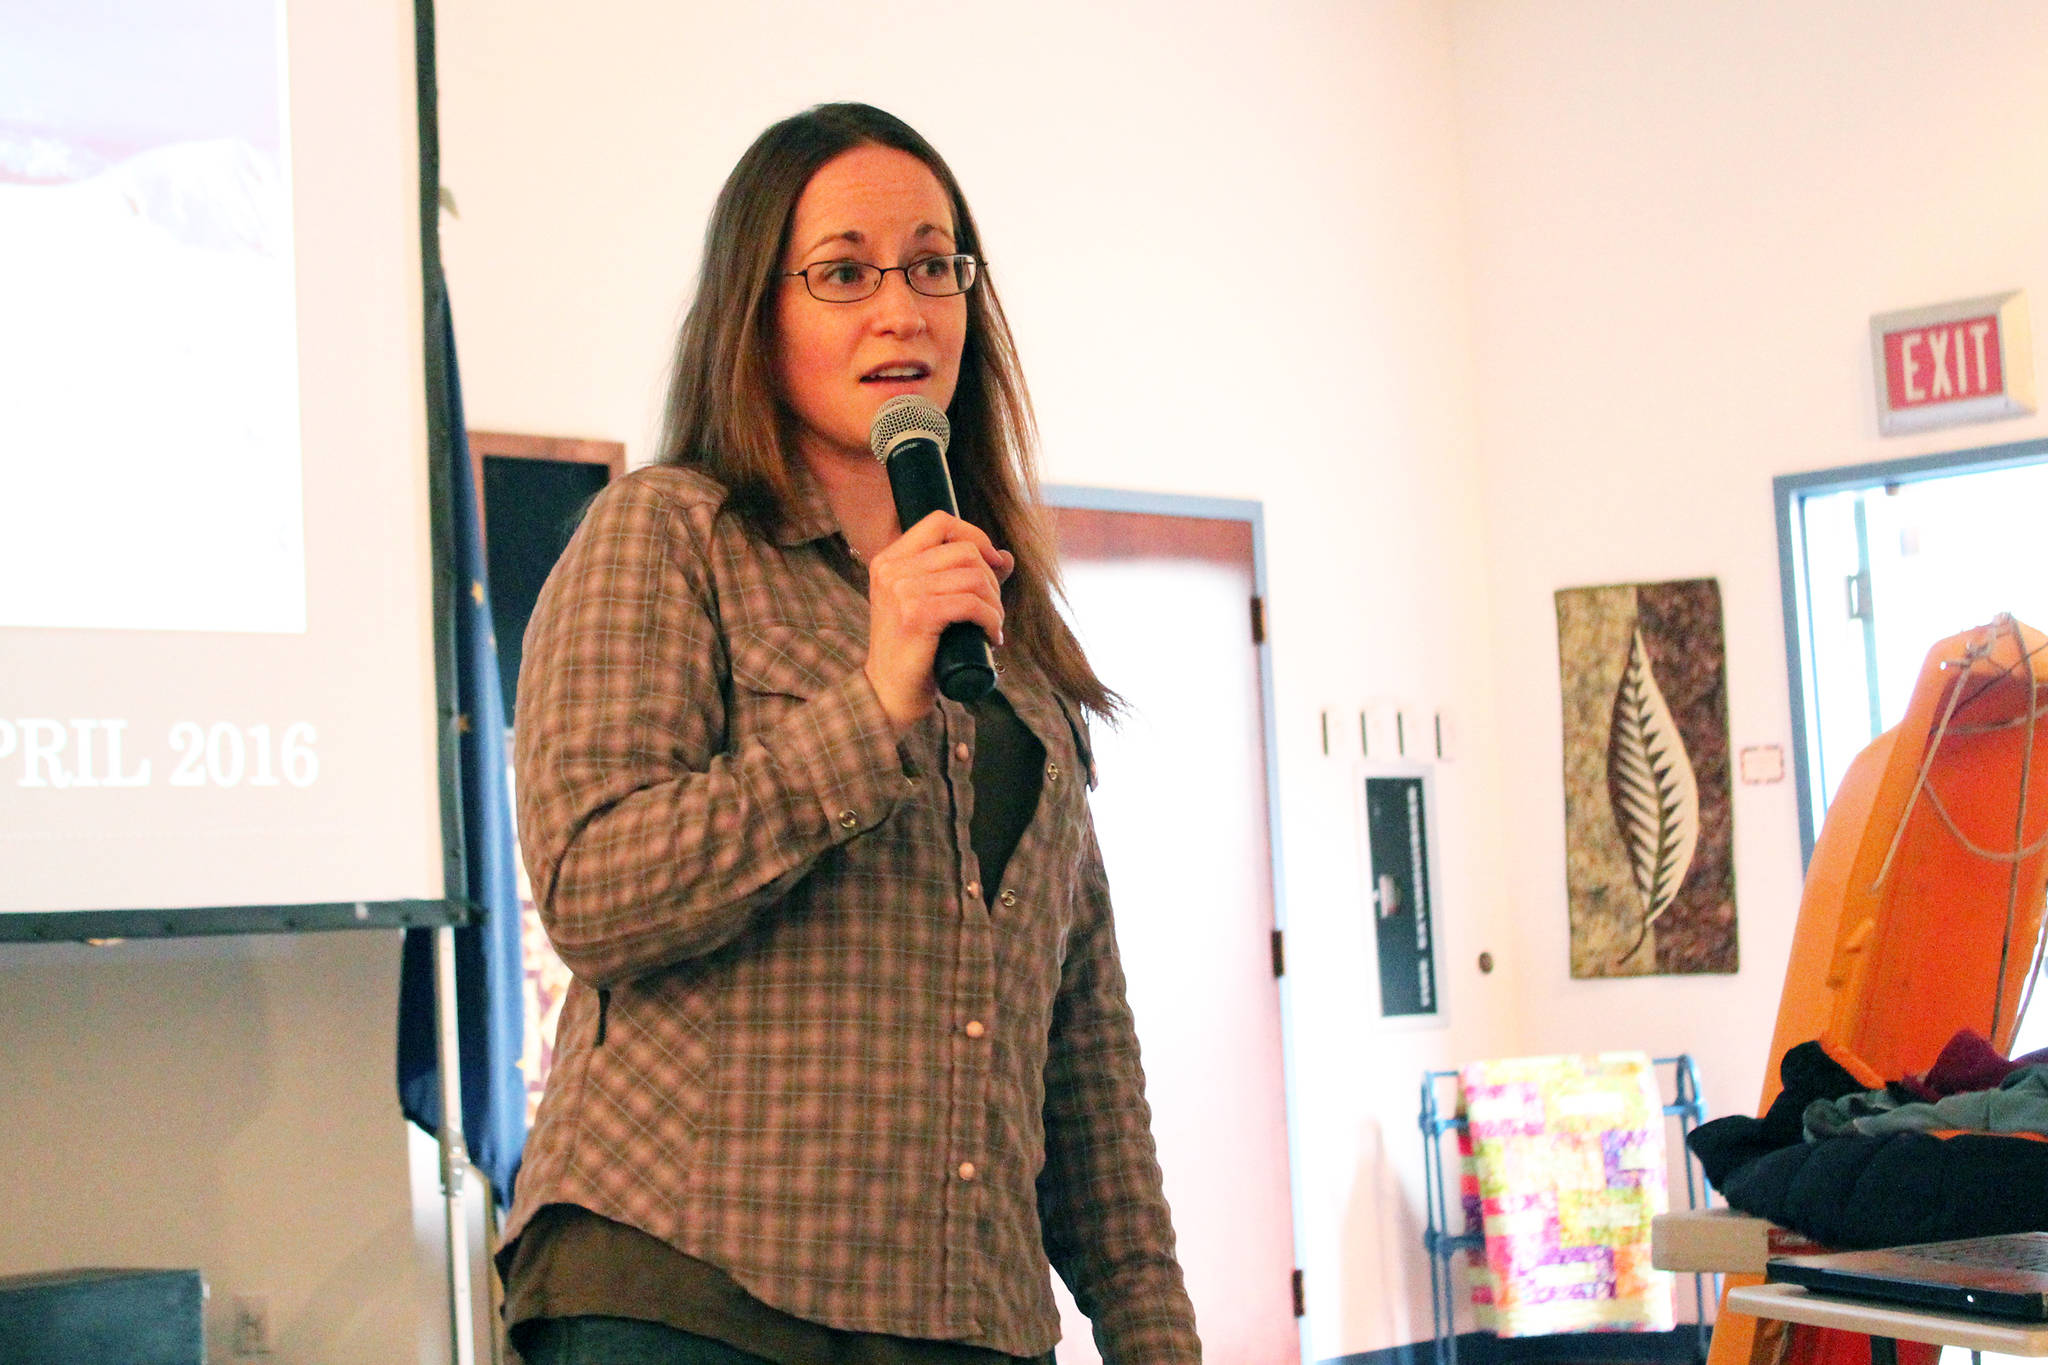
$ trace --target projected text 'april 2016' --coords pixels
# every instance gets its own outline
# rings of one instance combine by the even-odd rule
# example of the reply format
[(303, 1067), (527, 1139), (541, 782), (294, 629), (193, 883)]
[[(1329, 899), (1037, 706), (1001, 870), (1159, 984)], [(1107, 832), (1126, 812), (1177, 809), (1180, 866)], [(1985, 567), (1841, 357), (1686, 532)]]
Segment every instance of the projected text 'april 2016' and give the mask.
[(133, 788), (162, 784), (171, 787), (309, 787), (320, 773), (316, 727), (298, 720), (281, 725), (181, 720), (170, 724), (160, 744), (131, 743), (128, 720), (113, 718), (58, 719), (51, 717), (0, 718), (0, 779), (20, 787), (54, 789)]

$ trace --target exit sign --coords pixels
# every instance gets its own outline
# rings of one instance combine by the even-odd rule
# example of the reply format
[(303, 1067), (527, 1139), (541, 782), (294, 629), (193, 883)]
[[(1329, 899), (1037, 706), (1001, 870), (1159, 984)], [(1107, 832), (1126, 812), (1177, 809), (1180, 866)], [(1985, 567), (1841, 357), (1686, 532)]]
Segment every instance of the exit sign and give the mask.
[(2030, 335), (2024, 293), (2012, 292), (1877, 315), (1870, 320), (1880, 431), (1890, 435), (2028, 414), (2035, 411)]

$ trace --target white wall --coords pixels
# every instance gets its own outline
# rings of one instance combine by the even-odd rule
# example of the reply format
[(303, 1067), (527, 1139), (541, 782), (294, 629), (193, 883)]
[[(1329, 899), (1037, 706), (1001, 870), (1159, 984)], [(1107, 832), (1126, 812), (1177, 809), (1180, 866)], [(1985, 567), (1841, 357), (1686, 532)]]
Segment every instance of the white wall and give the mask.
[(2018, 288), (2048, 298), (2048, 9), (2019, 0), (1956, 6), (1898, 0), (1694, 5), (1472, 0), (1455, 7), (1457, 103), (1463, 133), (1496, 667), (1508, 861), (1537, 874), (1517, 879), (1510, 922), (1522, 971), (1514, 1012), (1520, 1046), (1533, 1052), (1586, 1048), (1615, 1039), (1617, 1019), (1640, 1046), (1695, 1052), (1715, 1111), (1749, 1110), (1758, 1097), (1802, 880), (1793, 783), (1734, 787), (1740, 971), (1733, 976), (1573, 982), (1568, 975), (1559, 782), (1561, 755), (1553, 591), (1570, 586), (1706, 576), (1721, 580), (1726, 618), (1731, 739), (1735, 746), (1791, 743), (1771, 482), (1779, 474), (2010, 442), (2048, 433), (2039, 416), (1899, 439), (1877, 436), (1867, 321), (1876, 312)]
[[(746, 143), (772, 120), (824, 99), (865, 98), (904, 116), (940, 146), (968, 188), (1037, 399), (1051, 481), (1261, 499), (1268, 537), (1293, 1021), (1300, 1230), (1316, 1358), (1427, 1335), (1415, 1117), (1419, 1070), (1499, 1048), (1514, 965), (1483, 980), (1472, 965), (1506, 885), (1492, 734), (1485, 567), (1473, 425), (1448, 8), (1438, 3), (1083, 3), (953, 6), (943, 16), (957, 61), (914, 57), (907, 24), (815, 2), (744, 8), (617, 4), (570, 16), (556, 5), (446, 0), (440, 5), (444, 178), (461, 208), (446, 240), (470, 420), (481, 427), (623, 439), (634, 461), (649, 458), (665, 364), (715, 190)], [(1318, 711), (1385, 696), (1458, 718), (1466, 756), (1439, 772), (1449, 1027), (1399, 1032), (1378, 1026), (1359, 872), (1351, 760), (1321, 756)], [(1091, 284), (1105, 252), (1126, 274), (1115, 289)]]

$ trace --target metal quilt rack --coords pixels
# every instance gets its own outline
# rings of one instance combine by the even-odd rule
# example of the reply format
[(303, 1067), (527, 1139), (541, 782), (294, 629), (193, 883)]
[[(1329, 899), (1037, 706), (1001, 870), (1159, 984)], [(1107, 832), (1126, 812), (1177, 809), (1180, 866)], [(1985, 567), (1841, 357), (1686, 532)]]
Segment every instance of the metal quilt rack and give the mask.
[[(1424, 1186), (1427, 1220), (1423, 1240), (1430, 1266), (1434, 1365), (1458, 1365), (1453, 1258), (1462, 1251), (1483, 1250), (1483, 1236), (1476, 1227), (1454, 1235), (1448, 1231), (1450, 1186), (1446, 1181), (1443, 1135), (1465, 1129), (1467, 1120), (1456, 1112), (1455, 1101), (1448, 1116), (1439, 1104), (1438, 1088), (1448, 1080), (1454, 1095), (1460, 1072), (1456, 1070), (1425, 1071), (1422, 1082), (1419, 1118), (1424, 1150)], [(1705, 1208), (1709, 1193), (1703, 1170), (1684, 1139), (1706, 1118), (1697, 1070), (1689, 1053), (1652, 1059), (1654, 1068), (1670, 1068), (1672, 1099), (1663, 1105), (1663, 1115), (1677, 1118), (1686, 1179), (1687, 1208)], [(1699, 1360), (1706, 1359), (1711, 1331), (1705, 1311), (1707, 1293), (1703, 1274), (1693, 1275)]]

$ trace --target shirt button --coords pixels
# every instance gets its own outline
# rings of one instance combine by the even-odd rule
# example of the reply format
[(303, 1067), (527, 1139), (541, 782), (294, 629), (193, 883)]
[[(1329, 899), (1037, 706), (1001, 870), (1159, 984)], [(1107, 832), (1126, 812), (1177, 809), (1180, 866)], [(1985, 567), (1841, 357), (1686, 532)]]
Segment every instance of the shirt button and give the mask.
[(1048, 782), (1055, 782), (1059, 779), (1061, 771), (1059, 765), (1055, 762), (1048, 762), (1046, 769), (1046, 774)]
[(1005, 907), (1014, 907), (1018, 899), (1015, 889), (1006, 888), (999, 897), (1000, 903)]
[(964, 1181), (972, 1181), (976, 1176), (976, 1168), (972, 1162), (961, 1162), (958, 1168), (958, 1177)]
[(981, 892), (981, 885), (977, 880), (968, 882), (965, 887), (966, 895), (971, 899), (979, 899)]
[(837, 819), (840, 826), (844, 829), (850, 830), (856, 828), (859, 822), (859, 818), (856, 812), (847, 808), (839, 813)]
[(968, 761), (972, 755), (969, 747), (964, 741), (956, 743), (954, 751), (955, 757), (962, 762)]
[(986, 1030), (982, 1022), (978, 1020), (970, 1020), (964, 1026), (963, 1030), (968, 1037), (976, 1039), (983, 1037)]

